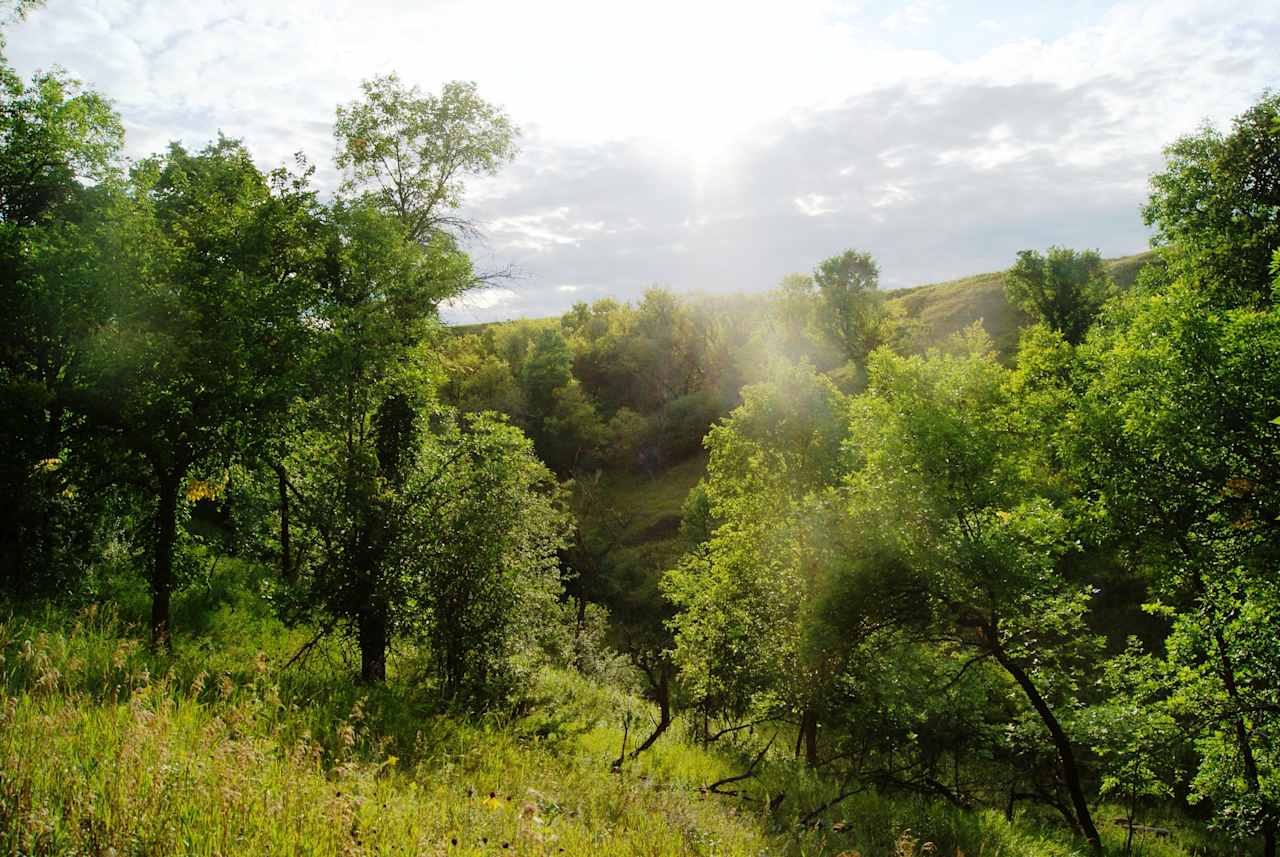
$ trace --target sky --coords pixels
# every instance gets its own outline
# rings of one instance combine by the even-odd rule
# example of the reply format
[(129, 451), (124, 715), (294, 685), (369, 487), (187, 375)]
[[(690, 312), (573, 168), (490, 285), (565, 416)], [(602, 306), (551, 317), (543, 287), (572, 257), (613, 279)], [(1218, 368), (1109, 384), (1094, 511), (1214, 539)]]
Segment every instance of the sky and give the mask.
[(515, 276), (448, 306), (445, 316), (455, 322), (546, 316), (605, 296), (631, 301), (655, 284), (683, 293), (759, 292), (850, 247), (872, 253), (880, 264), (882, 288), (897, 288), (1009, 267), (1018, 250), (1062, 245), (1118, 257), (1146, 249), (1149, 235), (1139, 215), (1150, 175), (1162, 168), (1161, 148), (1207, 121), (1222, 127), (1280, 81), (1280, 10), (1274, 0), (879, 2), (851, 0), (364, 0), (360, 2), (274, 0), (51, 0), (7, 33), (9, 60), (24, 74), (57, 65), (111, 98), (125, 123), (129, 156), (143, 157), (176, 140), (198, 147), (221, 132), (244, 140), (263, 169), (289, 162), (301, 150), (316, 164), (320, 188), (335, 189), (332, 128), (335, 107), (358, 97), (360, 80), (392, 71), (430, 92), (450, 80), (472, 80), (521, 127), (520, 155), (496, 176), (469, 183), (464, 210), (483, 235), (469, 249), (481, 270), (513, 269)]

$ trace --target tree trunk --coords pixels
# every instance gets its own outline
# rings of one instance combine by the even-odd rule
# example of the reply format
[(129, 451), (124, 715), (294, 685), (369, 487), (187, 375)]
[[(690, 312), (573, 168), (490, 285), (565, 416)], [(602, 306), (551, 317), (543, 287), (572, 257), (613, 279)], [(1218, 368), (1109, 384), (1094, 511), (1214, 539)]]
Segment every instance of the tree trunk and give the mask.
[(576, 618), (572, 644), (573, 667), (581, 673), (583, 667), (583, 654), (581, 648), (581, 638), (585, 625), (587, 600), (580, 594), (576, 599)]
[(1021, 687), (1049, 732), (1060, 759), (1062, 772), (1080, 828), (1094, 853), (1101, 854), (1100, 837), (1092, 819), (1084, 794), (1070, 741), (1047, 703), (1041, 695), (1030, 677), (1016, 662), (1011, 659), (996, 640), (994, 629), (989, 630), (992, 654)]
[[(1258, 768), (1248, 729), (1242, 716), (1237, 713), (1234, 719), (1234, 730), (1244, 769), (1244, 774), (1247, 791), (1252, 794), (1260, 793), (1260, 780)], [(1220, 673), (1226, 692), (1234, 707), (1239, 711), (1241, 702), (1233, 665), (1221, 626), (1215, 623), (1213, 634), (1218, 652), (1220, 664)], [(1263, 857), (1276, 857), (1276, 828), (1269, 824), (1262, 830), (1263, 842)]]
[(660, 665), (657, 669), (657, 679), (653, 683), (654, 699), (658, 703), (660, 711), (659, 720), (652, 733), (635, 749), (629, 753), (619, 757), (613, 764), (613, 769), (620, 769), (624, 760), (628, 758), (634, 759), (650, 747), (665, 733), (672, 723), (670, 697), (670, 678), (669, 671)]
[(170, 608), (173, 579), (173, 563), (176, 532), (178, 495), (182, 477), (181, 472), (176, 471), (159, 475), (159, 491), (155, 524), (155, 539), (151, 585), (152, 603), (151, 626), (152, 647), (172, 649)]
[(380, 683), (386, 680), (386, 652), (388, 641), (388, 630), (385, 610), (379, 605), (371, 605), (361, 609), (358, 624), (358, 641), (361, 657), (361, 681), (365, 683)]
[(806, 709), (802, 715), (800, 725), (801, 737), (804, 746), (805, 760), (808, 767), (813, 768), (817, 767), (818, 762), (817, 743), (817, 731), (818, 721), (816, 712), (811, 709)]
[(296, 583), (296, 575), (291, 555), (290, 510), (287, 473), (282, 463), (277, 463), (272, 466), (277, 475), (279, 499), (281, 555), (281, 564), (282, 576), (285, 581), (291, 584)]

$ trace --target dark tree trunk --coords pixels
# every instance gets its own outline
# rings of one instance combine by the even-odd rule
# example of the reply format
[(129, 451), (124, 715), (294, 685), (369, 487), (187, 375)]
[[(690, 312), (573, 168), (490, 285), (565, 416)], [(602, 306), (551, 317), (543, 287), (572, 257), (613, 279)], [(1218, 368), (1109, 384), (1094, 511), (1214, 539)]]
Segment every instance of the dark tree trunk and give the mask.
[(1070, 741), (1047, 703), (1041, 695), (1030, 677), (1003, 649), (997, 641), (992, 628), (988, 630), (992, 654), (1020, 686), (1047, 728), (1060, 759), (1062, 773), (1080, 829), (1095, 854), (1101, 854), (1100, 837), (1092, 818), (1084, 794)]
[[(1233, 726), (1244, 769), (1245, 783), (1248, 793), (1255, 794), (1260, 792), (1260, 780), (1258, 768), (1248, 729), (1242, 716), (1236, 713)], [(1234, 668), (1225, 638), (1220, 625), (1215, 624), (1213, 633), (1219, 657), (1221, 678), (1228, 696), (1233, 706), (1239, 711), (1241, 704)], [(1274, 825), (1269, 824), (1262, 830), (1263, 842), (1263, 857), (1276, 857), (1276, 830)]]
[(277, 475), (279, 499), (281, 555), (281, 569), (283, 579), (291, 584), (296, 582), (296, 575), (291, 553), (290, 510), (287, 473), (282, 463), (277, 463), (272, 466)]
[(365, 683), (380, 683), (386, 680), (386, 653), (388, 641), (388, 633), (386, 611), (376, 604), (362, 609), (359, 617), (358, 628), (358, 643), (361, 655), (361, 680)]
[(583, 667), (583, 660), (581, 648), (581, 637), (584, 629), (587, 602), (584, 596), (579, 595), (576, 600), (576, 619), (573, 640), (573, 664), (576, 669), (581, 672)]
[(634, 759), (653, 745), (668, 729), (672, 722), (670, 695), (670, 671), (664, 666), (660, 666), (650, 675), (654, 700), (659, 705), (659, 720), (651, 734), (637, 747), (629, 753), (619, 757), (611, 766), (613, 770), (620, 770), (625, 759)]
[(818, 763), (817, 740), (817, 734), (818, 720), (816, 712), (808, 708), (803, 714), (801, 720), (801, 731), (804, 745), (805, 759), (807, 766), (811, 768), (816, 768)]
[(173, 564), (176, 533), (178, 496), (182, 478), (181, 471), (159, 474), (159, 491), (155, 524), (155, 541), (151, 582), (152, 605), (151, 624), (152, 648), (172, 648), (170, 607), (173, 584)]

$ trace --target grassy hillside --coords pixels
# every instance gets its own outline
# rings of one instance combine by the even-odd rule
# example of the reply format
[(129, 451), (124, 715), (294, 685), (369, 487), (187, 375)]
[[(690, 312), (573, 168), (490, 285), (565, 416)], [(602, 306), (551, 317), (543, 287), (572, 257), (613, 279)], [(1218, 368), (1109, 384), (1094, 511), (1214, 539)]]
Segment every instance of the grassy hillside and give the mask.
[[(341, 664), (326, 665), (338, 649), (318, 652), (304, 670), (287, 663), (306, 633), (289, 632), (252, 610), (224, 607), (214, 611), (206, 635), (180, 638), (173, 656), (152, 656), (116, 614), (100, 610), (0, 621), (0, 849), (7, 854), (175, 855), (654, 855), (922, 855), (926, 854), (1069, 855), (1081, 850), (1035, 814), (1020, 814), (1011, 822), (995, 811), (967, 813), (924, 798), (886, 798), (864, 791), (803, 824), (798, 823), (840, 788), (789, 758), (787, 735), (779, 738), (750, 777), (719, 787), (716, 782), (743, 772), (766, 735), (700, 746), (682, 719), (665, 739), (615, 773), (609, 760), (649, 722), (649, 706), (622, 690), (603, 687), (566, 671), (546, 670), (519, 710), (474, 721), (437, 709), (414, 689), (414, 659), (403, 653), (389, 687), (352, 686)], [(1186, 826), (1169, 839), (1139, 841), (1143, 854), (1172, 857), (1204, 847), (1203, 834)], [(1110, 827), (1106, 843), (1119, 853), (1122, 831)]]
[[(908, 317), (921, 323), (917, 341), (924, 345), (940, 341), (980, 320), (1002, 355), (1011, 355), (1016, 347), (1019, 329), (1030, 321), (1026, 314), (1011, 306), (1004, 297), (1004, 272), (989, 272), (950, 281), (889, 292), (889, 299), (903, 307)], [(1155, 260), (1155, 252), (1147, 252), (1105, 261), (1108, 271), (1121, 289), (1130, 287), (1143, 266)]]

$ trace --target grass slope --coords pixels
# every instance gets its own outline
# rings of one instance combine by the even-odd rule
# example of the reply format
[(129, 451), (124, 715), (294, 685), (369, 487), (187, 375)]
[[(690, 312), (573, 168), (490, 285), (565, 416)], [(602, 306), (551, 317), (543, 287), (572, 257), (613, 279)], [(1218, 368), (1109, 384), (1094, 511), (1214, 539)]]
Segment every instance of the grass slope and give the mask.
[[(619, 774), (608, 769), (624, 737), (623, 724), (651, 716), (647, 706), (622, 690), (601, 687), (567, 671), (545, 670), (520, 713), (469, 719), (435, 709), (404, 658), (388, 688), (357, 688), (342, 665), (321, 659), (302, 669), (283, 665), (304, 636), (237, 607), (215, 611), (204, 637), (179, 639), (174, 656), (153, 657), (111, 613), (103, 611), (0, 621), (0, 853), (30, 855), (593, 855), (896, 855), (1065, 855), (1082, 853), (1079, 845), (1029, 815), (1007, 821), (995, 811), (966, 812), (918, 798), (891, 799), (864, 791), (825, 815), (825, 824), (797, 827), (797, 819), (832, 796), (837, 786), (805, 770), (777, 748), (767, 757), (756, 777), (733, 784), (742, 797), (713, 794), (706, 785), (741, 771), (756, 745), (696, 744), (683, 724)], [(1141, 842), (1143, 854), (1172, 857), (1204, 846), (1200, 833), (1177, 828), (1173, 839)], [(1106, 833), (1109, 849), (1117, 853), (1123, 837), (1114, 827)], [(777, 811), (768, 810), (769, 797), (786, 794)]]
[[(1016, 348), (1019, 330), (1031, 321), (1027, 315), (1009, 304), (1004, 295), (1004, 271), (974, 275), (951, 281), (898, 290), (888, 294), (889, 300), (903, 307), (908, 317), (921, 323), (916, 340), (923, 346), (939, 342), (980, 320), (1002, 356), (1010, 357)], [(1126, 289), (1132, 285), (1142, 267), (1156, 260), (1156, 254), (1151, 251), (1105, 261), (1107, 270), (1120, 288)]]

